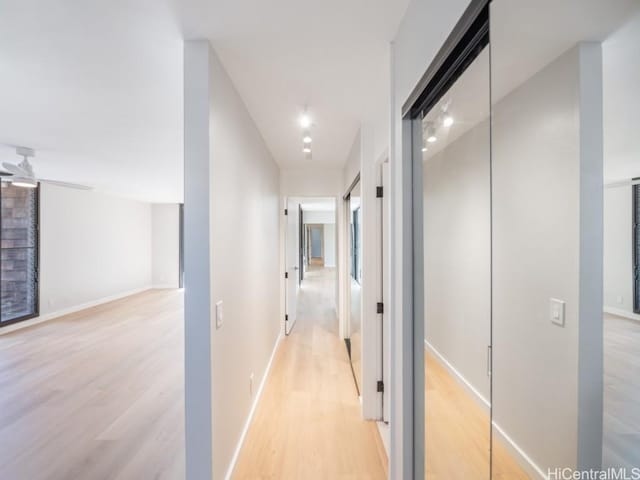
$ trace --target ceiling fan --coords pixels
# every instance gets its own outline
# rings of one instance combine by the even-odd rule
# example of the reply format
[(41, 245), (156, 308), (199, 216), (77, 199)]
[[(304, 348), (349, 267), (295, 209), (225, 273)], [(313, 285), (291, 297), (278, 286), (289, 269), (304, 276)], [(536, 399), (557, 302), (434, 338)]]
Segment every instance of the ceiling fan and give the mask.
[(93, 188), (88, 186), (66, 182), (46, 179), (36, 177), (35, 173), (29, 159), (35, 156), (35, 150), (25, 147), (16, 147), (16, 154), (23, 158), (17, 165), (7, 162), (1, 163), (6, 171), (0, 172), (1, 180), (10, 183), (15, 186), (29, 188), (36, 188), (39, 182), (51, 184), (59, 186), (84, 190), (90, 190)]

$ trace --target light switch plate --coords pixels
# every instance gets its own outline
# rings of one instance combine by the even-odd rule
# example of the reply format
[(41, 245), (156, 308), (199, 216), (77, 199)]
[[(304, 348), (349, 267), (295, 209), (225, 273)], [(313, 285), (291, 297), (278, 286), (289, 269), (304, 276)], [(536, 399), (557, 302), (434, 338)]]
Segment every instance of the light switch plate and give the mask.
[(221, 300), (215, 304), (216, 325), (216, 329), (220, 329), (222, 327), (223, 323), (223, 301)]
[(550, 301), (550, 319), (553, 324), (564, 327), (565, 323), (565, 302), (559, 299), (551, 298)]

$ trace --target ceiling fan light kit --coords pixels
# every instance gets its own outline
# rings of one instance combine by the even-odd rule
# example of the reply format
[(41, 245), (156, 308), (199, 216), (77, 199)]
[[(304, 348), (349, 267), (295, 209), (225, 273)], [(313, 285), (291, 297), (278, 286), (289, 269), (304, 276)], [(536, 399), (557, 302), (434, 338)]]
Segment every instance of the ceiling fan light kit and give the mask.
[(32, 166), (29, 161), (29, 158), (34, 157), (35, 153), (34, 149), (23, 147), (16, 147), (16, 154), (23, 158), (18, 165), (7, 162), (3, 162), (3, 166), (9, 174), (2, 175), (2, 181), (9, 182), (16, 187), (31, 188), (37, 188), (38, 182), (47, 183), (64, 187), (85, 190), (91, 190), (92, 188), (88, 186), (65, 182), (53, 180), (44, 179), (36, 177), (35, 173)]

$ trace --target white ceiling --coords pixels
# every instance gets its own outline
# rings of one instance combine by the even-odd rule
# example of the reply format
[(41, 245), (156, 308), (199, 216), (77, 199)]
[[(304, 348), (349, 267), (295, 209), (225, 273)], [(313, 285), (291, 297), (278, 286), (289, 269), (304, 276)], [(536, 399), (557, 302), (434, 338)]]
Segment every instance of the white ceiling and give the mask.
[[(182, 41), (180, 32), (171, 10), (161, 3), (148, 0), (133, 2), (92, 2), (20, 0), (3, 1), (0, 25), (0, 144), (21, 145), (36, 148), (35, 171), (42, 177), (91, 185), (100, 189), (151, 201), (179, 201), (182, 197)], [(0, 150), (0, 161), (17, 161), (13, 148), (4, 146)]]
[(325, 197), (302, 197), (297, 200), (300, 201), (302, 210), (312, 212), (310, 211), (319, 212), (331, 212), (335, 211), (336, 207), (336, 202), (335, 198)]
[[(9, 0), (2, 2), (0, 28), (0, 161), (16, 161), (12, 146), (22, 145), (36, 148), (35, 169), (43, 177), (91, 185), (99, 189), (149, 201), (174, 202), (182, 200), (182, 39), (207, 37), (215, 47), (276, 160), (282, 167), (311, 165), (342, 166), (361, 121), (385, 118), (388, 101), (388, 46), (409, 0), (277, 0), (268, 2), (257, 0), (139, 0), (135, 2)], [(304, 160), (301, 148), (301, 133), (296, 120), (306, 104), (313, 118), (313, 160)]]

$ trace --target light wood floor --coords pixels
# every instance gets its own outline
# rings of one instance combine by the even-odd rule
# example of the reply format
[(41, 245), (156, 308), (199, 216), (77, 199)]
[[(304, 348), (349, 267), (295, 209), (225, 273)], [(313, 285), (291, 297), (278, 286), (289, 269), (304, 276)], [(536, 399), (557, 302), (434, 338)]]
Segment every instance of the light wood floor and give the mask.
[(0, 480), (92, 480), (97, 479), (140, 480), (157, 479), (178, 480), (184, 478), (183, 302), (182, 293), (176, 290), (153, 290), (70, 315), (29, 328), (0, 336)]
[[(432, 354), (425, 351), (425, 405), (426, 479), (431, 480), (488, 480), (490, 476), (490, 421), (488, 411), (479, 404)], [(504, 480), (523, 480), (529, 478), (498, 439), (494, 437), (493, 447), (493, 479)]]
[(234, 472), (234, 479), (312, 480), (317, 479), (386, 479), (387, 461), (375, 423), (362, 421), (360, 407), (344, 342), (338, 337), (338, 325), (334, 305), (334, 270), (311, 268), (306, 275), (298, 301), (298, 318), (291, 335), (283, 339), (276, 356), (261, 399)]
[(604, 434), (603, 463), (605, 467), (640, 467), (640, 322), (606, 314), (604, 320)]

